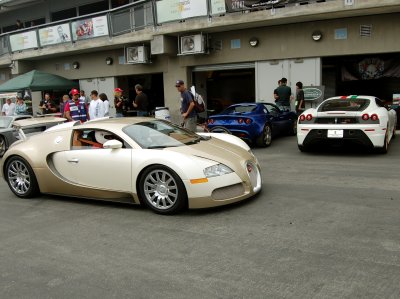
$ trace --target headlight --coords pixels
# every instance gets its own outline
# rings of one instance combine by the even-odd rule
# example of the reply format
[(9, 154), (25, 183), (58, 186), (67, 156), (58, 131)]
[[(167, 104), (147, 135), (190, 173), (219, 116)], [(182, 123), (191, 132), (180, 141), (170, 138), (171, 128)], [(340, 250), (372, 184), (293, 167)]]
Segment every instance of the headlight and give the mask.
[(228, 174), (233, 172), (234, 171), (227, 166), (223, 164), (218, 164), (205, 168), (203, 171), (206, 177), (208, 178)]

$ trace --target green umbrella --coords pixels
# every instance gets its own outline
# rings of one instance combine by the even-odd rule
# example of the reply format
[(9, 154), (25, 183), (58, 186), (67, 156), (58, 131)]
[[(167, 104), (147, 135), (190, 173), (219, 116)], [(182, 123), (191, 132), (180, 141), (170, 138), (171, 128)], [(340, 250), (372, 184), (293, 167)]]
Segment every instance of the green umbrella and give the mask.
[(0, 92), (4, 92), (19, 91), (26, 89), (30, 89), (32, 91), (55, 90), (70, 89), (78, 86), (78, 83), (72, 81), (60, 76), (35, 70), (33, 70), (9, 80), (0, 86)]

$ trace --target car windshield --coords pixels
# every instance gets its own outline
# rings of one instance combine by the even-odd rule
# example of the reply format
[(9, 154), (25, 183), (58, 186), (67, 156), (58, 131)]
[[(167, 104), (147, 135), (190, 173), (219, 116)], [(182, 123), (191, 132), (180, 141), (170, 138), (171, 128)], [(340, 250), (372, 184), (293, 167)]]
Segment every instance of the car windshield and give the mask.
[(222, 112), (221, 114), (228, 114), (247, 113), (251, 112), (255, 110), (257, 106), (255, 105), (251, 104), (249, 105), (245, 105), (233, 106), (229, 107)]
[(370, 101), (369, 99), (361, 98), (347, 98), (345, 99), (337, 99), (327, 100), (320, 105), (318, 110), (319, 112), (340, 111), (362, 111), (366, 109), (369, 105)]
[(189, 131), (169, 122), (161, 120), (154, 120), (133, 124), (123, 128), (123, 132), (143, 148), (152, 149), (183, 146), (197, 143), (204, 139), (193, 132)]
[(2, 116), (4, 117), (0, 117), (0, 128), (8, 128), (10, 125), (12, 121), (12, 117)]

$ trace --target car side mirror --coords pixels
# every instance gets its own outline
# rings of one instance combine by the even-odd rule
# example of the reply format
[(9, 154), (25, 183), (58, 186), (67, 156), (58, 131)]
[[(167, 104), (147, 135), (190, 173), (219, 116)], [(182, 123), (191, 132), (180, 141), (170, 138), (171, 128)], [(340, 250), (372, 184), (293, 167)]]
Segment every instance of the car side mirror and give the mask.
[(109, 140), (104, 143), (103, 146), (104, 149), (117, 149), (122, 148), (123, 144), (119, 141), (114, 139), (113, 140)]

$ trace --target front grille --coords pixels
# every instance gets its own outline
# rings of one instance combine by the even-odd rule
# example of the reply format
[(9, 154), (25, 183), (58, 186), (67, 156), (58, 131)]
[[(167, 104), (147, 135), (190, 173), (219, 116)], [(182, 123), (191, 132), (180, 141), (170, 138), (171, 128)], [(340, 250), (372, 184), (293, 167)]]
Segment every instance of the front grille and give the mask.
[(359, 118), (351, 117), (320, 117), (315, 119), (315, 123), (322, 124), (358, 124), (359, 122)]
[(243, 195), (245, 191), (244, 187), (242, 183), (238, 183), (233, 185), (216, 189), (212, 192), (212, 195), (211, 195), (214, 200), (223, 200), (236, 197)]

